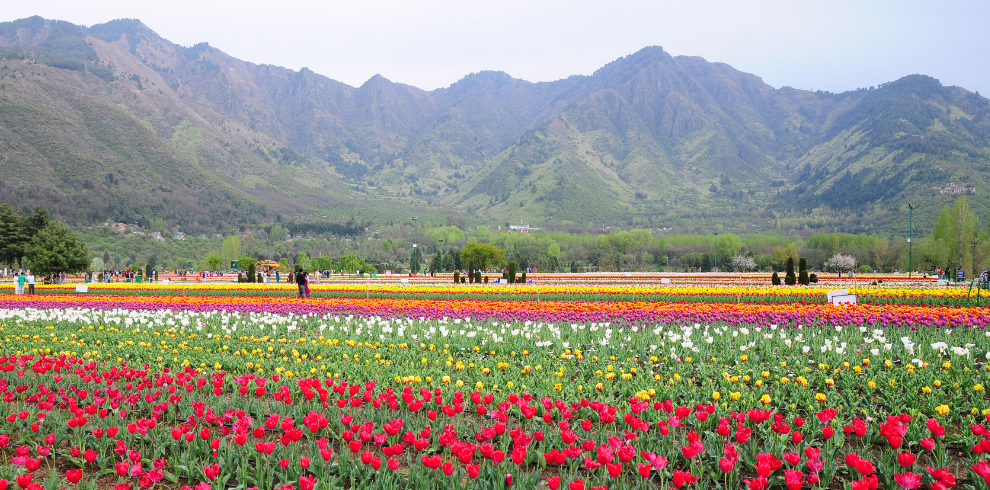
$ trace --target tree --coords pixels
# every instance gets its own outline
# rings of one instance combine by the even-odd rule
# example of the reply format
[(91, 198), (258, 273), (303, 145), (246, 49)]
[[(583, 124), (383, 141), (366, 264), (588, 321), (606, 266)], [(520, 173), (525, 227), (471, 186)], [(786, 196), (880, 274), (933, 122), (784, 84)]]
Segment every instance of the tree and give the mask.
[(221, 266), (223, 263), (223, 258), (221, 255), (214, 253), (209, 253), (204, 259), (205, 264), (208, 270), (215, 271), (220, 270)]
[(68, 272), (76, 272), (85, 270), (90, 264), (89, 254), (84, 244), (64, 225), (56, 221), (47, 221), (43, 228), (38, 231), (25, 248), (25, 256), (29, 261), (34, 272), (41, 275)]
[(23, 213), (5, 203), (0, 206), (0, 262), (16, 266), (25, 254), (25, 248), (32, 238), (29, 232), (28, 218)]
[(256, 265), (256, 261), (252, 260), (248, 266), (247, 270), (248, 272), (247, 282), (252, 283), (256, 281), (257, 276)]
[(751, 257), (744, 256), (740, 254), (735, 256), (732, 260), (732, 265), (734, 269), (741, 271), (749, 271), (755, 269), (757, 265), (755, 259)]
[(466, 263), (473, 262), (476, 266), (481, 268), (496, 267), (505, 263), (506, 257), (505, 251), (487, 243), (482, 243), (472, 242), (463, 246), (461, 250), (461, 262)]
[(807, 267), (807, 259), (803, 257), (799, 259), (799, 268), (798, 283), (804, 285), (810, 285), (810, 278), (808, 274)]
[(794, 260), (792, 257), (788, 257), (786, 263), (786, 272), (784, 280), (785, 284), (790, 286), (796, 284), (796, 278), (794, 270)]
[(968, 269), (972, 272), (972, 249), (971, 244), (975, 236), (976, 220), (970, 208), (967, 197), (964, 195), (958, 198), (955, 202), (950, 215), (951, 231), (951, 242), (953, 255), (958, 269)]
[[(221, 247), (222, 263), (225, 267), (230, 261), (237, 260), (242, 256), (242, 248), (240, 238), (237, 236), (230, 236), (223, 241)], [(218, 270), (218, 268), (212, 270)]]
[(269, 232), (269, 239), (273, 242), (281, 241), (285, 239), (285, 230), (280, 224), (276, 224), (272, 226)]
[(856, 259), (849, 255), (844, 255), (840, 253), (837, 253), (826, 261), (823, 266), (824, 269), (835, 272), (847, 271), (855, 269)]
[(252, 265), (256, 265), (257, 261), (256, 258), (244, 255), (237, 259), (238, 267), (242, 270), (249, 270)]
[(432, 273), (437, 273), (441, 271), (441, 257), (439, 252), (433, 256), (433, 257), (430, 261), (428, 267), (428, 271)]
[(105, 269), (105, 264), (103, 260), (98, 257), (91, 258), (89, 269), (91, 271), (99, 271)]

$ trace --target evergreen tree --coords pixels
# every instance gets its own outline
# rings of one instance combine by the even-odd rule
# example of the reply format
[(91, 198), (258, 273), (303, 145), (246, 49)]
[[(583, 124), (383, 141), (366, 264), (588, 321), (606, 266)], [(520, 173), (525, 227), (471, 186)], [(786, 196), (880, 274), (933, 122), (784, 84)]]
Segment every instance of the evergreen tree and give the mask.
[(25, 255), (30, 262), (33, 272), (40, 275), (67, 272), (77, 272), (85, 270), (89, 265), (90, 261), (88, 252), (85, 245), (64, 225), (56, 221), (48, 221), (46, 225), (36, 233), (25, 249)]
[(804, 285), (810, 284), (810, 278), (807, 269), (807, 259), (803, 257), (799, 259), (799, 270), (798, 283)]
[(787, 285), (795, 285), (797, 281), (794, 270), (794, 261), (793, 257), (788, 257), (786, 263), (786, 272), (784, 282)]

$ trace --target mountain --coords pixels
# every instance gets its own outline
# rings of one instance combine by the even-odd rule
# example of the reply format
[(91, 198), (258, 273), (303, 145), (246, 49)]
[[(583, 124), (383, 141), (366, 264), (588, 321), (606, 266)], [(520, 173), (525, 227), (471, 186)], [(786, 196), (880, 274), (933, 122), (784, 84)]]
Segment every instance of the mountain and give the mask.
[[(591, 75), (533, 84), (494, 70), (471, 74), (446, 88), (426, 91), (376, 76), (356, 88), (304, 69), (297, 71), (238, 60), (204, 43), (187, 48), (169, 42), (137, 20), (123, 19), (88, 27), (34, 17), (0, 25), (0, 162), (0, 194), (22, 206), (43, 203), (77, 225), (112, 219), (157, 220), (191, 229), (269, 223), (284, 215), (309, 216), (327, 210), (372, 210), (365, 214), (385, 220), (393, 210), (414, 208), (465, 214), (492, 221), (696, 227), (720, 222), (733, 227), (899, 232), (907, 202), (916, 203), (920, 227), (932, 225), (940, 207), (960, 193), (990, 194), (990, 128), (987, 98), (916, 74), (873, 88), (836, 94), (767, 86), (759, 77), (696, 57), (673, 56), (654, 46), (609, 63)], [(986, 205), (974, 200), (974, 209), (986, 212)]]

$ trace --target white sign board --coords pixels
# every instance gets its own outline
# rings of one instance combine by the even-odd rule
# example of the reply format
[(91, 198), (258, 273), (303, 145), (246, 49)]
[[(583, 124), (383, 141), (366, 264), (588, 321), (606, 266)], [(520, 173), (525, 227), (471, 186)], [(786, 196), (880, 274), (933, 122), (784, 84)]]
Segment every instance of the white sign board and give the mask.
[(661, 278), (661, 284), (670, 284), (671, 282), (672, 281), (668, 278)]
[(77, 284), (75, 287), (75, 291), (79, 293), (84, 293), (88, 292), (88, 285), (84, 284)]
[(833, 305), (849, 304), (853, 304), (853, 305), (857, 304), (857, 299), (856, 295), (841, 295), (837, 296), (833, 296), (832, 301)]
[(401, 278), (400, 281), (400, 283), (404, 284), (408, 284), (409, 283), (409, 279), (407, 278)]
[(161, 284), (166, 285), (170, 284), (170, 280), (166, 279), (165, 279), (161, 281)]
[(843, 289), (839, 290), (827, 291), (827, 299), (829, 302), (833, 302), (833, 298), (834, 298), (838, 296), (844, 296), (849, 294), (847, 289)]
[(499, 284), (508, 284), (508, 283), (507, 279), (499, 279)]
[(944, 279), (940, 279), (937, 281), (937, 285), (943, 286), (948, 285), (949, 281)]
[(627, 277), (632, 277), (632, 274), (628, 273), (627, 274), (626, 272), (625, 277), (629, 278)]

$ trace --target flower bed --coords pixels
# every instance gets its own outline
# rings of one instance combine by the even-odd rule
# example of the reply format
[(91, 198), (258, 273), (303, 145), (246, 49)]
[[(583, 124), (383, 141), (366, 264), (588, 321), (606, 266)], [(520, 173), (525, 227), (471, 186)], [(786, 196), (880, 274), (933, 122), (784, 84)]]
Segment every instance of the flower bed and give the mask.
[(987, 487), (990, 433), (987, 429), (988, 317), (982, 308), (685, 303), (382, 299), (298, 299), (273, 297), (54, 295), (35, 297), (0, 295), (0, 388), (7, 410), (0, 422), (1, 478), (22, 488), (423, 488), (777, 488), (912, 488)]

